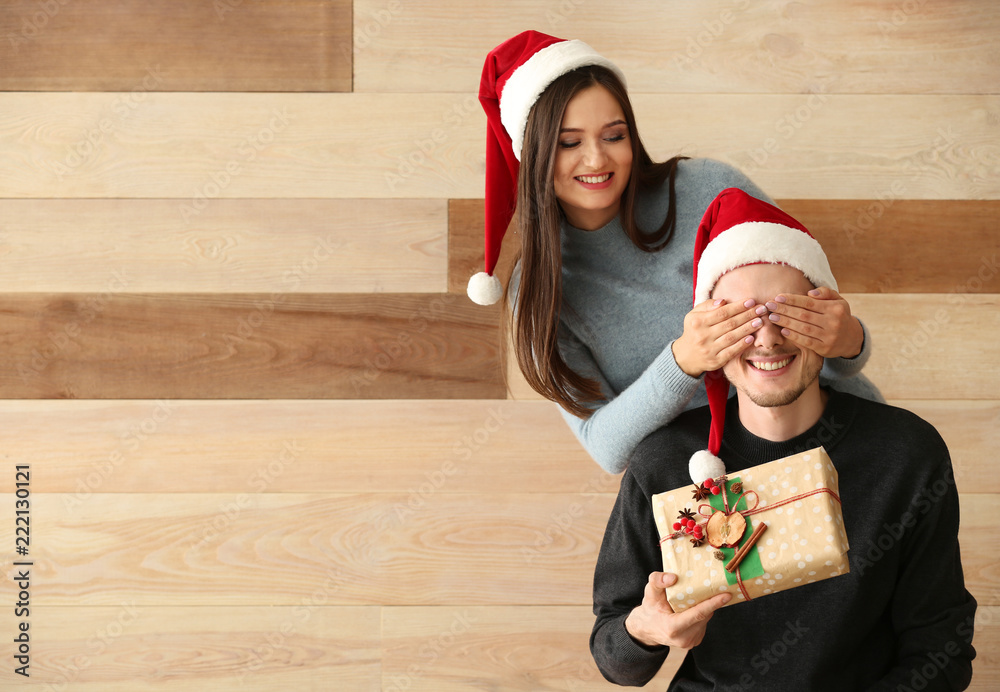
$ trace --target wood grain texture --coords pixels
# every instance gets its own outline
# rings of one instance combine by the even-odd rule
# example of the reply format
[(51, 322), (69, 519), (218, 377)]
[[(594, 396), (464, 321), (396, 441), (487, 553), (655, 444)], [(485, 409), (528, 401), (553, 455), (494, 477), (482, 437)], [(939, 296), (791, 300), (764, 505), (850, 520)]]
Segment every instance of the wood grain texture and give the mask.
[(1000, 447), (1000, 402), (994, 401), (925, 400), (893, 400), (889, 403), (912, 411), (934, 425), (947, 444), (955, 471), (956, 483), (960, 493), (1000, 493), (1000, 481), (991, 479), (994, 451)]
[[(551, 403), (478, 400), (282, 401), (202, 401), (0, 400), (0, 428), (19, 431), (5, 445), (4, 461), (36, 464), (33, 491), (43, 493), (129, 493), (154, 491), (160, 494), (199, 492), (297, 493), (310, 492), (413, 494), (414, 505), (439, 494), (498, 493), (618, 492), (619, 478), (605, 473), (586, 455)], [(14, 473), (0, 473), (0, 492), (14, 493)]]
[[(336, 689), (375, 692), (381, 689), (381, 642), (380, 609), (376, 607), (326, 607), (309, 598), (294, 606), (188, 607), (146, 607), (125, 601), (111, 606), (32, 607), (30, 619), (31, 651), (30, 682), (12, 672), (12, 665), (0, 670), (0, 684), (6, 690), (45, 688), (86, 692), (176, 691), (200, 689), (270, 692), (279, 688), (320, 692)], [(0, 618), (7, 632), (13, 632), (18, 621), (6, 612)], [(0, 645), (3, 655), (10, 660), (12, 643)]]
[[(469, 279), (476, 273), (484, 270), (485, 254), (485, 224), (484, 203), (482, 199), (456, 200), (448, 201), (448, 292), (465, 295)], [(494, 273), (506, 289), (515, 261), (520, 251), (519, 238), (512, 222), (506, 233)]]
[[(918, 200), (900, 199), (891, 191), (885, 197), (862, 200), (776, 200), (780, 207), (804, 224), (823, 246), (842, 292), (873, 293), (1000, 293), (1000, 237), (996, 221), (1000, 214), (1000, 202), (969, 200)], [(476, 271), (481, 271), (484, 259), (484, 213), (482, 200), (450, 200), (449, 208), (449, 291), (463, 294), (469, 276)], [(518, 246), (518, 236), (505, 237), (497, 274), (502, 280), (509, 276)]]
[(847, 296), (853, 312), (864, 320), (872, 335), (874, 351), (864, 371), (888, 399), (992, 399), (1000, 384), (1000, 366), (996, 361), (996, 349), (991, 335), (1000, 331), (1000, 297), (996, 295), (955, 294), (903, 294), (891, 296), (852, 293)]
[[(829, 93), (997, 93), (1000, 55), (994, 40), (1000, 28), (1000, 21), (988, 5), (972, 0), (949, 3), (946, 7), (929, 4), (889, 5), (854, 0), (846, 3), (833, 0), (799, 4), (721, 0), (670, 6), (651, 0), (630, 3), (626, 12), (612, 18), (582, 2), (546, 3), (524, 0), (498, 5), (465, 3), (460, 0), (435, 0), (416, 7), (400, 2), (399, 9), (355, 54), (355, 90), (360, 91), (475, 91), (488, 50), (528, 27), (556, 36), (582, 39), (622, 68), (633, 93), (672, 91), (680, 93), (800, 93), (822, 87)], [(355, 27), (374, 25), (373, 17), (387, 8), (384, 0), (357, 0)], [(397, 58), (403, 54), (414, 57), (403, 62)]]
[(90, 0), (38, 3), (27, 0), (4, 0), (0, 12), (0, 33), (5, 39), (0, 51), (5, 68), (0, 76), (0, 90), (23, 91), (229, 91), (351, 91), (352, 82), (352, 3), (348, 0), (313, 1), (309, 0), (264, 1), (220, 0), (214, 2), (155, 0), (122, 0), (113, 4)]
[(891, 191), (881, 199), (855, 200), (779, 200), (778, 205), (804, 224), (823, 246), (842, 293), (1000, 293), (1000, 268), (997, 257), (1000, 252), (1000, 236), (997, 219), (1000, 215), (1000, 202), (959, 200), (912, 200), (895, 198)]
[(973, 678), (969, 688), (970, 692), (989, 692), (1000, 687), (1000, 658), (996, 652), (1000, 652), (1000, 628), (997, 624), (1000, 620), (1000, 608), (980, 606), (977, 610), (976, 621), (976, 630), (974, 636), (973, 644), (977, 652), (976, 658), (973, 662)]
[[(418, 506), (440, 495), (475, 493), (617, 493), (619, 477), (604, 473), (583, 450), (552, 403), (535, 401), (444, 400), (316, 401), (206, 401), (0, 400), (0, 428), (19, 431), (4, 442), (4, 462), (34, 464), (33, 492), (78, 494), (146, 492), (153, 478), (157, 494), (197, 492), (298, 493), (313, 492), (406, 494)], [(959, 491), (963, 493), (1000, 493), (1000, 481), (993, 472), (993, 451), (1000, 446), (1000, 401), (899, 400), (890, 402), (913, 411), (936, 426), (950, 448)], [(14, 474), (0, 472), (0, 493), (14, 492)]]
[[(294, 605), (317, 592), (331, 605), (588, 605), (591, 601), (593, 571), (615, 494), (432, 494), (428, 496), (381, 494), (101, 494), (86, 495), (36, 494), (32, 506), (32, 557), (40, 586), (31, 593), (34, 605), (118, 605), (124, 600), (140, 605)], [(1000, 495), (962, 495), (963, 565), (967, 587), (982, 605), (1000, 605), (1000, 541), (993, 530), (1000, 518)], [(13, 524), (0, 525), (0, 539), (13, 546)], [(0, 594), (11, 603), (13, 583), (0, 583)]]
[[(193, 212), (219, 198), (482, 198), (484, 187), (485, 117), (473, 94), (236, 94), (154, 93), (123, 117), (117, 111), (115, 94), (65, 93), (8, 93), (0, 117), (0, 197), (129, 198), (174, 198)], [(898, 188), (907, 199), (1000, 199), (1000, 145), (996, 145), (1000, 118), (1000, 95), (964, 96), (814, 95), (699, 95), (639, 94), (633, 99), (640, 130), (651, 155), (660, 160), (676, 154), (716, 157), (742, 168), (774, 198), (872, 199)]]
[[(383, 609), (383, 690), (406, 689), (416, 692), (477, 692), (481, 690), (501, 690), (533, 692), (564, 690), (607, 691), (621, 689), (606, 681), (598, 670), (589, 651), (588, 638), (594, 623), (594, 615), (588, 606), (550, 607), (543, 606), (523, 607), (388, 607)], [(651, 689), (665, 689), (682, 661), (685, 651), (672, 650), (662, 669), (647, 686)]]
[(6, 267), (0, 280), (1, 292), (101, 292), (107, 290), (116, 271), (128, 280), (120, 291), (129, 293), (366, 292), (442, 292), (445, 288), (447, 246), (446, 203), (433, 200), (216, 200), (199, 212), (186, 217), (178, 200), (37, 200), (0, 200), (0, 252)]
[(0, 342), (8, 355), (0, 369), (0, 396), (7, 398), (422, 398), (504, 398), (503, 369), (499, 360), (495, 313), (451, 295), (305, 294), (281, 293), (223, 296), (212, 294), (164, 295), (122, 294), (113, 291), (103, 294), (6, 294), (0, 297)]

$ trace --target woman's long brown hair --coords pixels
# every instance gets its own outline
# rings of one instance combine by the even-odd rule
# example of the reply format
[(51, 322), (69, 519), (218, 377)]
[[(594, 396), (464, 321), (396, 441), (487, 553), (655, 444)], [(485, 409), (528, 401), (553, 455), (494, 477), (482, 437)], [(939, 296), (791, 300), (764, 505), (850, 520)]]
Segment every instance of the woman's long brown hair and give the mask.
[[(633, 156), (629, 181), (623, 192), (619, 213), (624, 231), (637, 248), (647, 252), (656, 252), (664, 248), (672, 237), (675, 223), (674, 182), (678, 161), (687, 157), (675, 157), (663, 163), (653, 163), (639, 139), (633, 111), (625, 87), (613, 72), (600, 66), (586, 66), (562, 75), (545, 90), (531, 110), (526, 127), (519, 174), (515, 226), (521, 238), (519, 286), (514, 311), (508, 311), (503, 322), (513, 335), (512, 341), (519, 367), (529, 385), (536, 391), (578, 417), (587, 418), (594, 412), (590, 405), (604, 399), (599, 383), (572, 370), (563, 359), (557, 344), (562, 298), (561, 282), (562, 274), (560, 229), (563, 215), (554, 191), (553, 175), (558, 136), (566, 106), (573, 96), (589, 87), (599, 85), (607, 89), (621, 105), (628, 128)], [(650, 232), (640, 229), (634, 217), (637, 190), (657, 188), (669, 180), (669, 201), (667, 217), (661, 227)]]

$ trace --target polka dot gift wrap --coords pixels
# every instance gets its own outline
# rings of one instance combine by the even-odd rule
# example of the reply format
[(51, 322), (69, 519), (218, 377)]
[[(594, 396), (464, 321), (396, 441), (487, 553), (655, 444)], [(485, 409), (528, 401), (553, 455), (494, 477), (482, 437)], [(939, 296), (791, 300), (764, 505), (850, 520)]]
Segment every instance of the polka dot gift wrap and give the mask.
[[(734, 595), (729, 605), (849, 573), (848, 545), (840, 504), (837, 472), (825, 449), (818, 448), (730, 474), (725, 482), (726, 492), (695, 499), (693, 484), (656, 495), (652, 498), (654, 516), (661, 539), (664, 571), (678, 575), (678, 582), (667, 590), (667, 598), (676, 613), (727, 590)], [(714, 547), (707, 538), (719, 534), (707, 531), (707, 521), (715, 512), (731, 513), (740, 512), (746, 520), (746, 531), (730, 546)], [(762, 523), (767, 525), (753, 546), (747, 550), (734, 571), (727, 571), (727, 566)], [(689, 528), (683, 518), (691, 514), (701, 530)], [(700, 535), (706, 538), (698, 545), (692, 539)]]

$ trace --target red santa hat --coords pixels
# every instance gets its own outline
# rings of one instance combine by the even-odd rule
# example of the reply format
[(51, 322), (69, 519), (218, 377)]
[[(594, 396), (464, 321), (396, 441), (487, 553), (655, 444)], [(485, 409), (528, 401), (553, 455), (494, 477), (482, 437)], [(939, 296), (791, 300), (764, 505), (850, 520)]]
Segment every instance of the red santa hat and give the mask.
[[(708, 207), (698, 228), (694, 251), (694, 304), (698, 305), (708, 299), (721, 276), (737, 267), (760, 263), (783, 264), (799, 269), (814, 286), (827, 286), (836, 291), (838, 287), (822, 247), (802, 224), (776, 207), (757, 199), (737, 188), (729, 188), (722, 191)], [(689, 471), (693, 481), (698, 484), (709, 478), (717, 478), (725, 473), (725, 465), (718, 456), (723, 433), (729, 383), (720, 369), (706, 374), (705, 381), (711, 416), (711, 421), (708, 449), (695, 452), (689, 463)]]
[(485, 216), (485, 270), (470, 278), (467, 291), (470, 298), (480, 305), (490, 305), (500, 300), (503, 290), (494, 273), (504, 235), (515, 210), (518, 171), (525, 128), (530, 110), (544, 90), (557, 78), (579, 67), (597, 65), (610, 69), (624, 82), (624, 75), (615, 65), (581, 41), (560, 39), (534, 31), (525, 31), (499, 45), (487, 55), (481, 79), (479, 98), (487, 117)]

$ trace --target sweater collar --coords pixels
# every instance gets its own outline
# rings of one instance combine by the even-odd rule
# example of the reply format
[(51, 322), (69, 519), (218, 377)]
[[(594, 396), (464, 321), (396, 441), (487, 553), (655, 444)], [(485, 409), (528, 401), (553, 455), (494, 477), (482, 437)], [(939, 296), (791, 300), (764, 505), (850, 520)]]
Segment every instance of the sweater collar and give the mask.
[(821, 446), (829, 453), (843, 438), (850, 427), (855, 413), (854, 399), (850, 396), (830, 389), (824, 389), (830, 396), (819, 420), (810, 428), (796, 437), (780, 442), (768, 441), (749, 432), (739, 420), (738, 407), (738, 397), (732, 397), (727, 404), (726, 422), (722, 445), (725, 451), (721, 455), (729, 469), (733, 471), (783, 458)]

